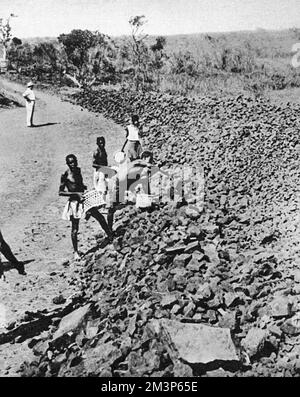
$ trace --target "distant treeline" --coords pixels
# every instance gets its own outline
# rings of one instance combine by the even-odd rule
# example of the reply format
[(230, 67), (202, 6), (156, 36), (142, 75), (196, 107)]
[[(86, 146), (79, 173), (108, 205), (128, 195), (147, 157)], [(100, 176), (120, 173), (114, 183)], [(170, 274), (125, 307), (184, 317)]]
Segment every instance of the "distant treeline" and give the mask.
[(147, 37), (141, 33), (143, 21), (141, 16), (131, 20), (132, 36), (113, 38), (103, 34), (86, 30), (74, 30), (67, 34), (62, 34), (56, 39), (43, 39), (23, 41), (13, 37), (8, 50), (9, 69), (36, 81), (64, 85), (76, 85), (81, 87), (108, 84), (131, 87), (137, 90), (160, 90), (164, 92), (194, 95), (224, 91), (231, 92), (251, 91), (259, 94), (266, 89), (282, 89), (288, 87), (300, 87), (300, 69), (292, 66), (292, 46), (300, 40), (300, 29), (294, 29), (278, 32), (259, 31), (221, 34), (207, 34), (160, 37)]

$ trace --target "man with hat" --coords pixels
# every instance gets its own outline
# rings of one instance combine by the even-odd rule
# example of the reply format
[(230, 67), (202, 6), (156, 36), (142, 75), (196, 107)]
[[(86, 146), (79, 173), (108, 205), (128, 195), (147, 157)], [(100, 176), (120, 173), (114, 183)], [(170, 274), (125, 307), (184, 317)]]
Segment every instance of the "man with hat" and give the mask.
[(35, 104), (35, 94), (33, 90), (33, 82), (29, 82), (27, 85), (27, 88), (25, 92), (23, 94), (24, 99), (25, 98), (26, 102), (27, 120), (26, 118), (27, 123), (27, 127), (34, 127), (33, 122), (33, 116)]

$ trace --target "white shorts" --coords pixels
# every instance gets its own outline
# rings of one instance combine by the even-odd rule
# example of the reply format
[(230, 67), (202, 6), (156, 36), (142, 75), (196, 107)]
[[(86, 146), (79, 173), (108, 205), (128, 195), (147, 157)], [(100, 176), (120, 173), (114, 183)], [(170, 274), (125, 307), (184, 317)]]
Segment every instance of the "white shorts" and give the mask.
[(83, 216), (84, 211), (83, 210), (83, 204), (76, 200), (71, 200), (67, 202), (64, 208), (62, 215), (62, 219), (70, 221), (71, 219), (72, 218), (77, 219), (81, 219)]

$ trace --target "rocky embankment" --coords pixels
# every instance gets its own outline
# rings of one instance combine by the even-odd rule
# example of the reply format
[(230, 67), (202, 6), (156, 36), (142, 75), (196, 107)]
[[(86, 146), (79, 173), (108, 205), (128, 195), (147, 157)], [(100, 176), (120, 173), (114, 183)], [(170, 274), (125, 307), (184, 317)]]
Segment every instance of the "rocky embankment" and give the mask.
[(36, 355), (36, 362), (23, 364), (23, 376), (297, 376), (300, 371), (300, 289), (298, 213), (299, 147), (299, 105), (277, 107), (262, 99), (241, 96), (235, 97), (192, 99), (155, 94), (138, 94), (122, 91), (102, 91), (98, 92), (83, 92), (73, 97), (74, 102), (123, 124), (132, 112), (138, 113), (145, 128), (145, 146), (154, 152), (155, 161), (159, 166), (184, 165), (203, 166), (205, 178), (205, 197), (203, 211), (198, 211), (181, 201), (159, 204), (148, 210), (138, 210), (132, 205), (120, 210), (116, 216), (114, 244), (89, 253), (75, 269), (74, 280), (80, 280), (80, 306), (62, 318), (56, 318), (49, 332), (29, 341)]
[(19, 102), (14, 100), (13, 98), (9, 98), (9, 94), (8, 96), (6, 92), (1, 92), (0, 90), (0, 109), (4, 109), (17, 107), (21, 105), (20, 104)]

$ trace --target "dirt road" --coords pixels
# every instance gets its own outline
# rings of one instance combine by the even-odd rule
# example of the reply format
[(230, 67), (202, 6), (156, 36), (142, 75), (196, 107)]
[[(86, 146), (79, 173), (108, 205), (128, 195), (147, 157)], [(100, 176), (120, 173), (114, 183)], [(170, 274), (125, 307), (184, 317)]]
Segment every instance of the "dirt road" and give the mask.
[[(4, 280), (0, 280), (0, 318), (4, 318), (7, 323), (23, 316), (25, 311), (33, 311), (58, 307), (52, 301), (55, 296), (61, 294), (67, 298), (77, 288), (68, 284), (68, 276), (72, 270), (70, 267), (63, 267), (62, 262), (72, 254), (69, 223), (60, 219), (66, 199), (58, 197), (59, 178), (65, 167), (65, 156), (70, 153), (76, 154), (88, 189), (92, 187), (92, 153), (96, 146), (96, 136), (105, 135), (110, 164), (114, 154), (123, 144), (124, 136), (122, 128), (98, 115), (89, 112), (69, 103), (63, 102), (57, 97), (36, 90), (37, 99), (34, 120), (36, 128), (27, 128), (25, 121), (25, 108), (17, 108), (0, 111), (0, 212), (1, 228), (6, 239), (19, 259), (29, 263), (25, 264), (27, 276), (21, 276), (13, 269), (7, 269)], [(32, 354), (25, 342), (20, 344), (0, 345), (0, 376), (13, 376), (21, 356), (28, 357)], [(95, 235), (102, 234), (95, 220), (81, 221), (80, 236), (80, 250), (84, 252), (96, 245)], [(4, 89), (17, 99), (22, 102), (21, 94), (25, 88), (15, 83), (0, 80), (0, 89)]]

